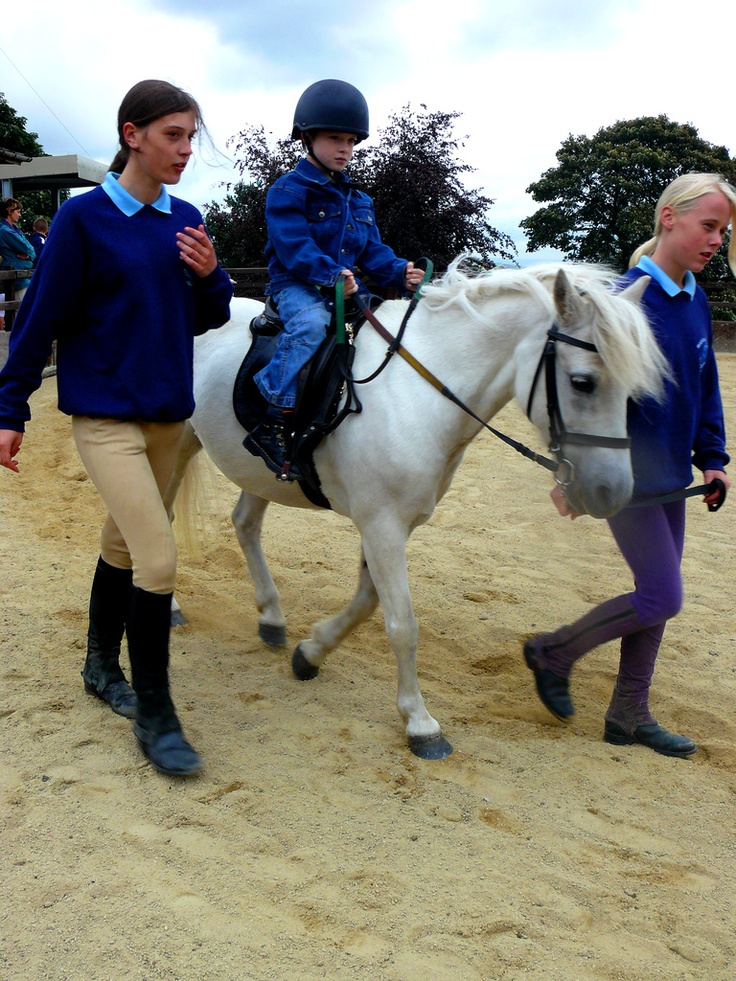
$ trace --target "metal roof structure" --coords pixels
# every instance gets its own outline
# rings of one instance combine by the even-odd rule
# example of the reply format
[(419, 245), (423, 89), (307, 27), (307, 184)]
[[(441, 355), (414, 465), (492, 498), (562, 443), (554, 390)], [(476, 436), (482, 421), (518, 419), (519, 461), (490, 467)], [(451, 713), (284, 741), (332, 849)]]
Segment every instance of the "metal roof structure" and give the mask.
[(23, 157), (22, 162), (10, 163), (0, 163), (0, 181), (3, 197), (17, 196), (30, 191), (50, 191), (52, 196), (52, 206), (54, 214), (60, 205), (59, 194), (60, 190), (96, 186), (102, 183), (107, 172), (107, 166), (97, 161), (76, 155), (62, 155), (58, 156), (43, 156), (31, 158)]

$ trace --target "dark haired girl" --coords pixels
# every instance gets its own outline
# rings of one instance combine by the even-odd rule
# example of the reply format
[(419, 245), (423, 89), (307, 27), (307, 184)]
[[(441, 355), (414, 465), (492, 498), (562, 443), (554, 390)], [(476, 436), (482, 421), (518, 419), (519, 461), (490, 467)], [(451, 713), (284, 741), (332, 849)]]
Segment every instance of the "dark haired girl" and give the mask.
[[(39, 386), (53, 340), (57, 340), (58, 408), (71, 416), (74, 438), (83, 463), (108, 509), (91, 593), (87, 659), (82, 673), (86, 690), (106, 702), (114, 712), (135, 719), (134, 731), (143, 753), (160, 772), (181, 776), (199, 772), (203, 762), (183, 735), (169, 691), (168, 674), (170, 608), (176, 572), (176, 547), (162, 497), (173, 469), (183, 424), (193, 411), (193, 337), (227, 321), (233, 286), (219, 264), (197, 208), (168, 194), (165, 185), (178, 183), (192, 153), (192, 142), (202, 123), (200, 108), (190, 95), (168, 82), (148, 80), (136, 84), (123, 99), (119, 114), (120, 149), (102, 186), (66, 202), (59, 211), (11, 335), (8, 360), (0, 375), (0, 464), (14, 472), (26, 422), (31, 418), (28, 398)], [(132, 690), (119, 665), (120, 642), (126, 631), (132, 675)]]

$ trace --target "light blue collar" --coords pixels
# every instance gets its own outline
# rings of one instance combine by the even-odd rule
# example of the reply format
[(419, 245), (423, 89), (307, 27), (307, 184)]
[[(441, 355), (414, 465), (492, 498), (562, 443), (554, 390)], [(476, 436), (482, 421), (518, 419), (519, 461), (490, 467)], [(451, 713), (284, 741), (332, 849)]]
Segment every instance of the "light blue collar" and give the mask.
[(662, 288), (666, 292), (668, 296), (673, 297), (682, 292), (687, 293), (691, 299), (694, 297), (696, 289), (696, 281), (694, 275), (690, 270), (686, 271), (682, 288), (676, 283), (648, 256), (644, 254), (637, 264), (637, 268), (641, 269), (645, 273), (653, 278)]
[[(129, 218), (137, 213), (146, 206), (132, 196), (126, 189), (119, 184), (119, 174), (108, 172), (101, 187), (108, 195), (117, 208)], [(171, 200), (166, 187), (162, 185), (160, 196), (150, 206), (161, 212), (167, 214), (171, 214)]]

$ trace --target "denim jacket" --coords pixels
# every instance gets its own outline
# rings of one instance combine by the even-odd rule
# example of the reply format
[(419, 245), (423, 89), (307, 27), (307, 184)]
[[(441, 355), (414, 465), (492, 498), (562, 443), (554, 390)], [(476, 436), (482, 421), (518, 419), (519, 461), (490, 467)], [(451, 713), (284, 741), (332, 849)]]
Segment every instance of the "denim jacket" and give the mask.
[(270, 277), (269, 292), (275, 294), (286, 286), (301, 283), (330, 287), (334, 286), (341, 270), (345, 268), (353, 269), (356, 264), (378, 284), (403, 290), (407, 261), (396, 256), (392, 249), (382, 243), (375, 221), (373, 202), (369, 196), (352, 187), (349, 179), (337, 172), (332, 179), (303, 157), (294, 169), (277, 180), (267, 193), (266, 218), (269, 239), (265, 250)]

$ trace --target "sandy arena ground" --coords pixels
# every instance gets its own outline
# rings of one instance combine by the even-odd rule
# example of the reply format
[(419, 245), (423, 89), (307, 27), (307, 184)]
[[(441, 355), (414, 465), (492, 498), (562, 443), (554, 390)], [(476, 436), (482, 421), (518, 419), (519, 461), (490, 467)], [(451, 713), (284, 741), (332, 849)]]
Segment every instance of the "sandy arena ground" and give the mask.
[[(33, 400), (34, 418), (23, 446), (21, 475), (0, 472), (0, 618), (2, 625), (0, 715), (0, 980), (5, 981), (267, 981), (494, 981), (500, 979), (599, 981), (731, 981), (736, 975), (736, 652), (734, 542), (736, 496), (715, 516), (691, 500), (685, 564), (686, 609), (666, 630), (651, 705), (662, 724), (694, 737), (701, 749), (689, 762), (664, 758), (640, 747), (616, 748), (602, 742), (603, 717), (616, 672), (617, 652), (612, 644), (583, 659), (574, 675), (575, 722), (560, 725), (539, 705), (520, 651), (529, 633), (574, 619), (591, 605), (630, 587), (628, 573), (602, 521), (564, 521), (552, 510), (547, 474), (486, 434), (473, 444), (446, 500), (409, 544), (410, 575), (420, 631), (419, 674), (427, 705), (456, 749), (444, 762), (424, 762), (410, 756), (395, 705), (395, 667), (378, 614), (332, 655), (316, 680), (302, 684), (291, 675), (289, 654), (313, 622), (339, 609), (352, 592), (358, 555), (355, 529), (335, 514), (271, 509), (266, 525), (267, 552), (288, 613), (289, 647), (277, 653), (259, 643), (252, 591), (228, 516), (238, 491), (219, 475), (212, 480), (212, 530), (201, 555), (180, 554), (179, 598), (189, 624), (175, 631), (172, 644), (172, 687), (186, 730), (208, 764), (203, 776), (187, 782), (162, 777), (143, 761), (127, 722), (84, 693), (81, 680), (89, 584), (96, 559), (102, 507), (76, 456), (67, 419), (55, 410), (55, 378), (48, 378)], [(729, 431), (736, 434), (736, 354), (719, 356)], [(495, 422), (521, 440), (534, 438), (518, 410), (509, 406)]]

